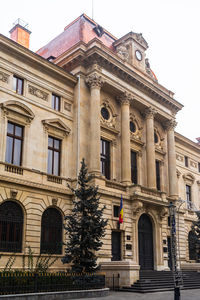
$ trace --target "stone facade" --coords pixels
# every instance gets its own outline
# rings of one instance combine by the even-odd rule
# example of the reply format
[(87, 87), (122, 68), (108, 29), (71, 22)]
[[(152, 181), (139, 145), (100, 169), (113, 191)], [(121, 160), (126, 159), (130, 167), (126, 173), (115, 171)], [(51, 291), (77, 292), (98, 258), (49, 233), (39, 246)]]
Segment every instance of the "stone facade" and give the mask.
[[(22, 268), (22, 255), (27, 253), (27, 247), (31, 246), (36, 259), (41, 250), (41, 223), (44, 212), (50, 207), (60, 212), (63, 221), (65, 215), (70, 213), (72, 196), (67, 184), (75, 185), (81, 159), (85, 158), (93, 178), (93, 184), (98, 185), (102, 204), (106, 205), (104, 217), (109, 219), (102, 249), (97, 253), (102, 270), (109, 276), (120, 274), (121, 284), (129, 285), (139, 278), (139, 268), (152, 268), (156, 270), (168, 270), (168, 238), (170, 234), (168, 223), (168, 207), (171, 200), (179, 207), (179, 239), (181, 263), (183, 267), (193, 266), (195, 262), (190, 259), (188, 249), (188, 235), (192, 221), (195, 217), (194, 209), (199, 209), (200, 193), (200, 146), (173, 131), (176, 125), (175, 115), (183, 106), (173, 98), (173, 93), (159, 84), (149, 65), (145, 65), (145, 52), (148, 46), (142, 35), (130, 33), (118, 40), (102, 29), (101, 36), (97, 35), (97, 24), (83, 14), (77, 21), (84, 20), (87, 28), (87, 43), (81, 40), (58, 53), (55, 40), (53, 49), (47, 47), (41, 49), (35, 54), (5, 37), (0, 35), (0, 176), (0, 206), (8, 200), (17, 203), (23, 211), (23, 230), (21, 251), (16, 254), (17, 258), (14, 267)], [(5, 160), (8, 144), (8, 122), (19, 125), (23, 128), (23, 144), (21, 164), (9, 163)], [(59, 140), (61, 145), (60, 156), (60, 173), (48, 172), (48, 137)], [(141, 254), (142, 237), (145, 233), (141, 224), (142, 216), (150, 222), (151, 232), (149, 252), (151, 263), (147, 262)], [(115, 210), (120, 204), (121, 195), (123, 199), (124, 211), (124, 222), (119, 226)], [(12, 88), (15, 77), (23, 79), (23, 90), (22, 95)], [(179, 197), (186, 201), (186, 185), (191, 187), (191, 202), (189, 206), (185, 203), (180, 206)], [(0, 266), (2, 269), (12, 251), (2, 251), (3, 257), (0, 261)], [(65, 270), (67, 266), (58, 261), (52, 266), (52, 270)], [(52, 99), (56, 94), (60, 100), (59, 110), (52, 106)], [(116, 250), (113, 244), (115, 233), (121, 246)], [(109, 153), (102, 153), (103, 142), (109, 149)], [(53, 64), (44, 55), (48, 49), (48, 56), (53, 58)], [(105, 164), (108, 173), (104, 172), (103, 159), (107, 160)], [(114, 251), (118, 251), (118, 260), (114, 258)], [(64, 231), (61, 238), (65, 240)], [(65, 252), (63, 247), (60, 256)], [(66, 28), (64, 34), (69, 34)], [(188, 163), (186, 168), (185, 157)]]

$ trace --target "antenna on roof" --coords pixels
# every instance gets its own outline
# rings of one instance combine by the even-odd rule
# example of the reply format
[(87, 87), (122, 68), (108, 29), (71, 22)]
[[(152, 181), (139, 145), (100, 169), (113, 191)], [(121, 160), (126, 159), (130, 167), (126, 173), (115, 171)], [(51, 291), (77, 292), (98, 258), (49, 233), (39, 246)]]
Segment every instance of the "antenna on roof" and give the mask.
[(94, 0), (92, 0), (92, 19), (93, 21), (94, 11)]

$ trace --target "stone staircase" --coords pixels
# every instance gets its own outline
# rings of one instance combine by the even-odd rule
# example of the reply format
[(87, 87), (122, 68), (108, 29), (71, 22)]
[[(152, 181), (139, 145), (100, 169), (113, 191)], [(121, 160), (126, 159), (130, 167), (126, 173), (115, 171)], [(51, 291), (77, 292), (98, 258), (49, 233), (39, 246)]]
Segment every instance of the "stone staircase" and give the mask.
[[(174, 286), (173, 275), (171, 271), (140, 271), (140, 279), (131, 286), (129, 287), (123, 287), (121, 290), (123, 291), (144, 293), (155, 292), (174, 290)], [(196, 271), (182, 271), (182, 274), (183, 284), (180, 289), (200, 289), (200, 273)]]

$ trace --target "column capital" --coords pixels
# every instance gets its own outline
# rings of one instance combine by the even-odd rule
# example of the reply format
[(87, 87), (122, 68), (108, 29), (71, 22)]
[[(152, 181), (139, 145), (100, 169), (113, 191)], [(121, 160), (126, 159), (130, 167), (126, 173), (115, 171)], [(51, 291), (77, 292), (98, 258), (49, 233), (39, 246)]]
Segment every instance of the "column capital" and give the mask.
[(121, 93), (117, 98), (117, 99), (121, 104), (122, 105), (130, 105), (130, 102), (132, 99), (133, 98), (131, 94), (125, 91)]
[(177, 125), (177, 121), (176, 123), (175, 119), (169, 119), (171, 120), (167, 120), (164, 124), (164, 127), (167, 131), (172, 130), (174, 130)]
[(99, 89), (103, 86), (104, 82), (103, 78), (101, 78), (103, 77), (97, 74), (98, 73), (94, 73), (92, 74), (88, 76), (87, 75), (86, 82), (90, 88), (99, 88)]
[(145, 109), (143, 113), (143, 114), (146, 119), (151, 118), (153, 119), (155, 114), (157, 113), (157, 110), (151, 106), (150, 106), (146, 108)]

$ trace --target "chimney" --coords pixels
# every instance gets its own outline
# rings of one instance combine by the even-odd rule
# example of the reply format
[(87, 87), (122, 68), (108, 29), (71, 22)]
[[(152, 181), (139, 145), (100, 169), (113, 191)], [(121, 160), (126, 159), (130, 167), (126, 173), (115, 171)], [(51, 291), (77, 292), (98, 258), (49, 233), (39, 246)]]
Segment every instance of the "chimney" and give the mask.
[(13, 27), (9, 32), (10, 34), (10, 38), (14, 41), (18, 43), (27, 48), (29, 48), (29, 43), (31, 31), (28, 30), (28, 23), (27, 23), (20, 19), (16, 19), (18, 20), (14, 23), (12, 24), (14, 25)]

